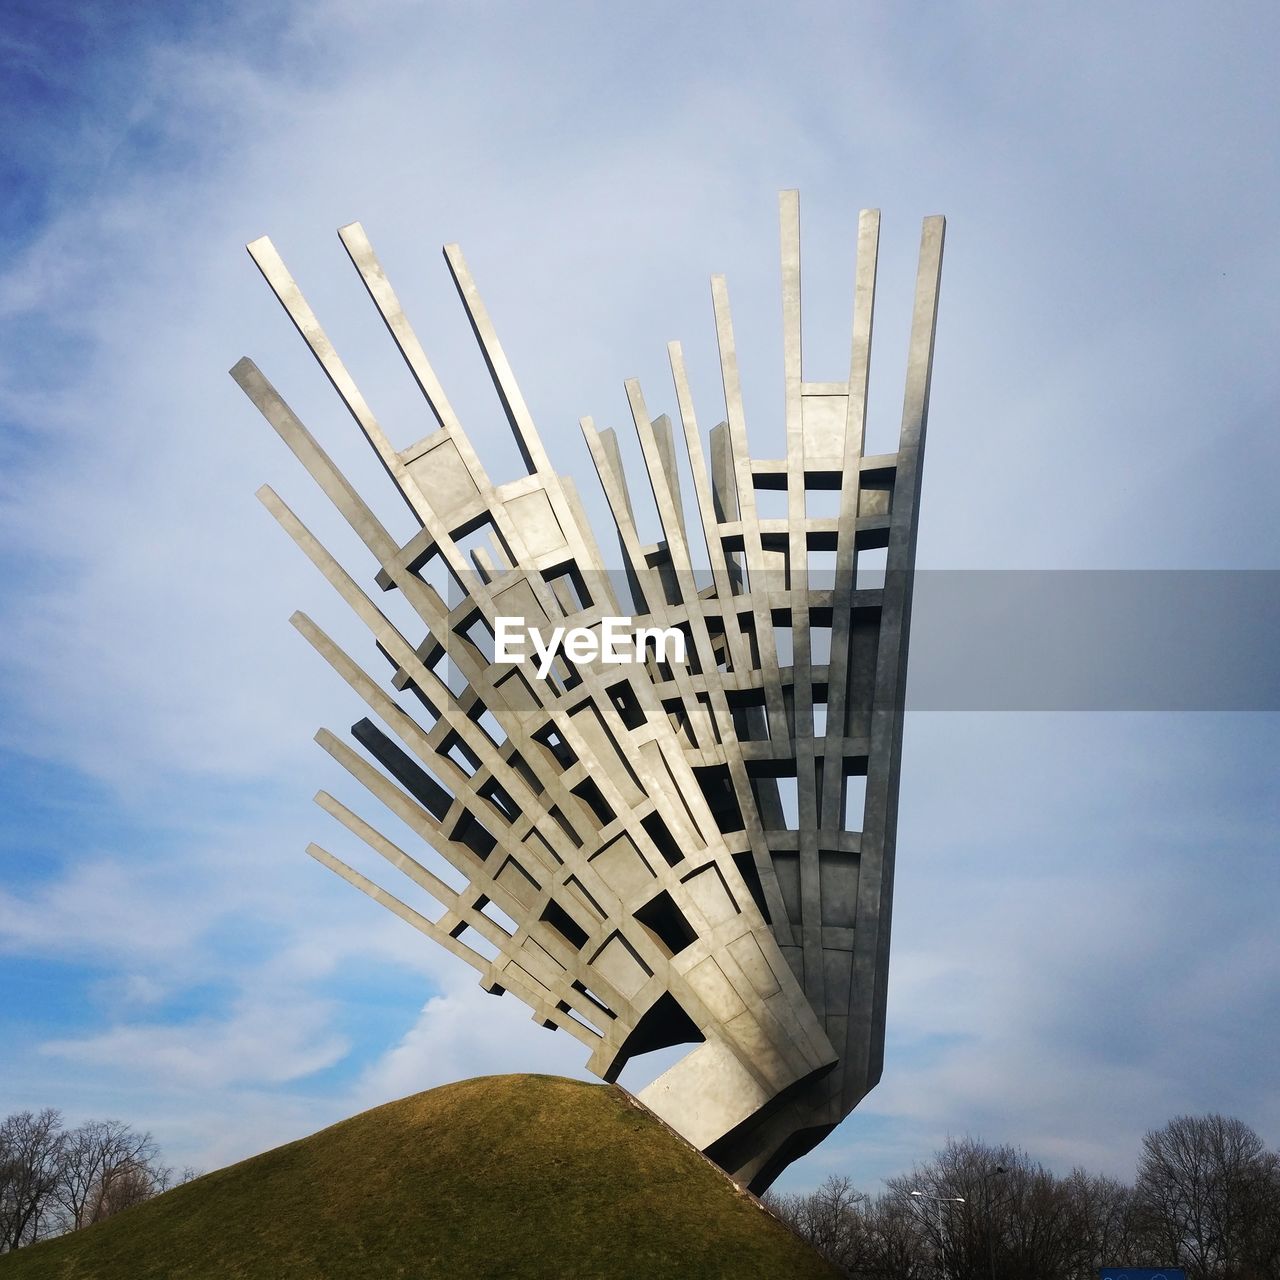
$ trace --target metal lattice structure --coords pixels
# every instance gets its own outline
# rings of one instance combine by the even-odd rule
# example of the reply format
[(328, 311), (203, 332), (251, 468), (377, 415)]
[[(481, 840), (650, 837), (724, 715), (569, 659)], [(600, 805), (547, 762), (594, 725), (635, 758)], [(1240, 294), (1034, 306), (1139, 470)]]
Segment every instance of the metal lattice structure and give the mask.
[[(231, 372), (376, 559), (378, 588), (402, 593), (421, 625), (407, 636), (269, 488), (262, 501), (366, 625), (391, 669), (389, 684), (370, 675), (303, 614), (292, 622), (370, 708), (347, 742), (322, 729), (319, 744), (466, 880), (456, 889), (328, 793), (316, 797), (326, 811), (440, 905), (424, 915), (314, 843), (307, 852), (479, 971), (484, 989), (521, 998), (545, 1026), (566, 1031), (589, 1048), (589, 1069), (612, 1081), (633, 1055), (684, 1042), (695, 1047), (638, 1096), (681, 1133), (756, 1191), (823, 1137), (878, 1081), (882, 1065), (893, 863), (912, 574), (944, 221), (924, 221), (899, 451), (864, 455), (879, 214), (860, 215), (850, 374), (847, 383), (805, 383), (801, 370), (798, 196), (781, 196), (786, 454), (775, 462), (750, 458), (726, 284), (715, 277), (712, 292), (727, 411), (705, 456), (679, 344), (668, 346), (694, 501), (685, 512), (671, 422), (650, 417), (637, 383), (626, 386), (663, 539), (643, 544), (615, 435), (581, 424), (619, 534), (626, 580), (608, 572), (571, 481), (554, 472), (460, 250), (443, 252), (524, 462), (525, 475), (496, 483), (476, 455), (359, 224), (339, 236), (440, 427), (407, 449), (393, 447), (268, 239), (248, 249), (421, 527), (402, 546), (249, 359)], [(495, 620), (515, 617), (544, 632), (558, 626), (600, 629), (617, 616), (684, 636), (688, 659), (615, 663), (559, 657), (545, 678), (494, 657)], [(806, 494), (838, 493), (838, 516), (808, 516)], [(761, 519), (756, 494), (784, 491), (786, 518)], [(869, 583), (865, 562), (882, 547), (883, 571)], [(444, 593), (427, 579), (440, 564), (448, 571)]]

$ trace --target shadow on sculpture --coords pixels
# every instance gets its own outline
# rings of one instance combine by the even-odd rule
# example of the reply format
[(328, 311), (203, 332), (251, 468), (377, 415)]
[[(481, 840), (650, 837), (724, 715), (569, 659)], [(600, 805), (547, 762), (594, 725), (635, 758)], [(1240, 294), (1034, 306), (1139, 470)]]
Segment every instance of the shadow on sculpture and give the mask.
[[(361, 429), (421, 528), (402, 546), (248, 358), (231, 373), (371, 551), (379, 592), (400, 592), (417, 619), (406, 635), (268, 487), (259, 497), (370, 630), (391, 676), (375, 680), (302, 613), (291, 621), (366, 703), (372, 715), (351, 729), (358, 750), (325, 729), (318, 742), (459, 876), (437, 876), (425, 848), (401, 849), (331, 794), (316, 796), (322, 808), (440, 905), (429, 918), (314, 843), (307, 852), (480, 972), (484, 989), (524, 1000), (540, 1022), (586, 1044), (590, 1070), (612, 1082), (632, 1056), (683, 1043), (695, 1047), (638, 1095), (659, 1116), (757, 1193), (827, 1134), (878, 1081), (882, 1067), (894, 849), (913, 565), (944, 223), (929, 217), (922, 234), (900, 441), (895, 455), (863, 454), (879, 213), (860, 214), (849, 381), (811, 384), (801, 374), (798, 196), (781, 195), (785, 426), (777, 461), (750, 458), (726, 283), (711, 283), (726, 407), (705, 455), (679, 343), (668, 346), (680, 427), (650, 415), (636, 382), (626, 388), (663, 536), (655, 546), (642, 541), (615, 436), (581, 424), (616, 525), (626, 573), (609, 574), (571, 480), (554, 472), (459, 248), (444, 253), (524, 463), (523, 475), (498, 482), (480, 464), (359, 223), (341, 229), (340, 238), (440, 427), (404, 450), (392, 446), (269, 240), (254, 241), (249, 252)], [(545, 664), (501, 659), (513, 621), (535, 636), (566, 639)], [(629, 661), (596, 642), (620, 621), (652, 631)], [(786, 518), (760, 518), (758, 492), (785, 494)], [(680, 435), (694, 489), (686, 512), (675, 454)], [(825, 490), (834, 515), (807, 515), (806, 497)], [(663, 637), (679, 639), (680, 656), (661, 649)]]

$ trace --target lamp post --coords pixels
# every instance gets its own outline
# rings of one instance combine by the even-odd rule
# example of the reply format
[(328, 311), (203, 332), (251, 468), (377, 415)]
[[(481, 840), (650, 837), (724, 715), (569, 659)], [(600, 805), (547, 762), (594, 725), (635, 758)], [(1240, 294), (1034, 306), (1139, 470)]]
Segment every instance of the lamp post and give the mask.
[(946, 1278), (945, 1253), (945, 1240), (942, 1205), (946, 1203), (966, 1203), (965, 1197), (950, 1197), (931, 1194), (917, 1189), (908, 1193), (911, 1197), (923, 1200), (933, 1200), (937, 1205), (937, 1209), (940, 1250), (939, 1254), (940, 1264), (939, 1269), (942, 1280)]

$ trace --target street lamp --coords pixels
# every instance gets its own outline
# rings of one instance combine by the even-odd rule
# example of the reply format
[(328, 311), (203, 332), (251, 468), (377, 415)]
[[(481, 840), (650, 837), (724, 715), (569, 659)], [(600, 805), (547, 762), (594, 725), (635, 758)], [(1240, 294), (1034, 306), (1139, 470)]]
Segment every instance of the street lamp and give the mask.
[(946, 1203), (966, 1203), (965, 1197), (947, 1197), (924, 1192), (918, 1189), (910, 1191), (909, 1196), (923, 1200), (933, 1200), (937, 1205), (940, 1252), (940, 1274), (944, 1280), (946, 1275), (945, 1260), (945, 1240), (942, 1205)]

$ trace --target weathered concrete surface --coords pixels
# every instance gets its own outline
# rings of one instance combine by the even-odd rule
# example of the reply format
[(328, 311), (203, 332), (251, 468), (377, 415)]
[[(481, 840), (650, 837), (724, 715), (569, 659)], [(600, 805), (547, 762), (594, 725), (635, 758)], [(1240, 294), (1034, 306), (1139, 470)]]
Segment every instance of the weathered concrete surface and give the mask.
[[(372, 716), (351, 729), (360, 751), (323, 729), (317, 741), (412, 831), (423, 847), (404, 851), (329, 794), (316, 797), (323, 808), (440, 905), (428, 916), (314, 844), (307, 852), (477, 969), (486, 990), (516, 994), (545, 1026), (566, 1031), (588, 1047), (590, 1068), (611, 1081), (634, 1054), (688, 1041), (698, 1046), (640, 1095), (647, 1105), (757, 1190), (843, 1118), (879, 1078), (882, 1062), (899, 763), (918, 502), (943, 240), (942, 218), (924, 222), (899, 450), (893, 455), (863, 455), (879, 214), (860, 215), (849, 379), (842, 383), (807, 383), (802, 375), (798, 196), (781, 196), (785, 398), (783, 458), (764, 462), (750, 458), (727, 289), (721, 277), (712, 286), (726, 409), (705, 456), (679, 344), (669, 346), (680, 432), (688, 457), (700, 549), (680, 489), (675, 433), (667, 417), (651, 419), (638, 383), (626, 388), (663, 539), (643, 544), (616, 438), (583, 419), (583, 431), (617, 527), (625, 575), (610, 574), (570, 481), (554, 472), (460, 249), (444, 253), (516, 441), (524, 473), (503, 483), (490, 478), (468, 440), (361, 227), (344, 227), (339, 235), (439, 425), (428, 437), (400, 450), (391, 444), (273, 246), (263, 238), (248, 249), (421, 527), (401, 546), (249, 359), (231, 372), (378, 561), (377, 587), (401, 592), (419, 621), (410, 635), (399, 629), (269, 488), (261, 499), (372, 632), (392, 671), (388, 690), (302, 614), (294, 624), (367, 704)], [(593, 628), (619, 615), (684, 637), (687, 663), (557, 660), (548, 677), (491, 659), (495, 619), (516, 617), (545, 634), (555, 626)], [(429, 868), (433, 849), (465, 879), (460, 889)], [(761, 516), (762, 494), (780, 494), (785, 516)]]

